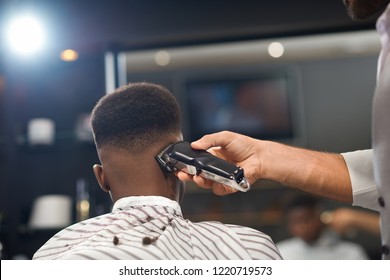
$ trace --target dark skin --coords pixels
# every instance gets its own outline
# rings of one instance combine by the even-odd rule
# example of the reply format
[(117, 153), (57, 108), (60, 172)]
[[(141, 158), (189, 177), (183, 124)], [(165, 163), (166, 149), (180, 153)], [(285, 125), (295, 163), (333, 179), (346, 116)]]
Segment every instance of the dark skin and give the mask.
[(102, 190), (109, 193), (114, 203), (121, 198), (131, 196), (162, 196), (174, 200), (176, 199), (175, 190), (177, 177), (172, 174), (164, 174), (156, 161), (155, 156), (170, 144), (181, 140), (181, 134), (168, 136), (166, 141), (160, 142), (141, 152), (134, 154), (122, 149), (115, 149), (109, 146), (105, 146), (98, 148), (98, 153), (101, 163), (93, 166), (94, 173)]
[(319, 210), (315, 208), (305, 207), (297, 207), (292, 209), (291, 209), (287, 215), (288, 221), (287, 225), (289, 231), (292, 235), (301, 239), (307, 243), (310, 244), (316, 241), (320, 236), (324, 228), (324, 226), (320, 219), (320, 214)]

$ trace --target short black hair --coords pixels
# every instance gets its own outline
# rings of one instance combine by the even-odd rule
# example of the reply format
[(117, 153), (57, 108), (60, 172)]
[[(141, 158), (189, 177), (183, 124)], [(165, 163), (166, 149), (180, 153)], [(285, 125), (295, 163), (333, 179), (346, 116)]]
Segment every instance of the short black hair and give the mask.
[(287, 213), (292, 210), (298, 208), (314, 209), (320, 206), (321, 204), (320, 200), (317, 197), (309, 195), (303, 194), (297, 194), (299, 195), (292, 196), (286, 204), (285, 206), (285, 210)]
[(137, 83), (130, 83), (117, 89), (112, 93), (106, 95), (100, 99), (94, 108), (91, 115), (91, 122), (95, 143), (98, 148), (105, 147), (126, 149), (131, 152), (139, 152), (156, 142), (162, 140), (169, 135), (180, 133), (180, 109), (177, 101), (171, 92), (164, 87), (158, 84), (143, 82)]

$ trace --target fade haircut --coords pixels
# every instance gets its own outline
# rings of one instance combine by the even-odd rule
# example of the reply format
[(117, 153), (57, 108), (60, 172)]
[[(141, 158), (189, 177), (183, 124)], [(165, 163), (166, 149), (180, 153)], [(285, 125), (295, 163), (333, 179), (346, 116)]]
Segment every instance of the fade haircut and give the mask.
[(124, 149), (133, 153), (141, 152), (154, 143), (164, 139), (170, 135), (180, 133), (180, 111), (179, 106), (172, 93), (162, 86), (151, 83), (142, 82), (128, 84), (117, 89), (112, 93), (102, 97), (92, 111), (91, 120), (95, 143), (98, 149), (104, 147), (118, 149)]

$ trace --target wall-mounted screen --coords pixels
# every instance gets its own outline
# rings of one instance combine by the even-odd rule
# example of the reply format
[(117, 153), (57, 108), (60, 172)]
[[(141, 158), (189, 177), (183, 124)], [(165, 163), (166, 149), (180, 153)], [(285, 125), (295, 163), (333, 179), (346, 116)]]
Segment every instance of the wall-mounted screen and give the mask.
[(188, 129), (188, 135), (190, 140), (194, 140), (206, 134), (224, 130), (228, 130), (237, 132), (261, 139), (292, 139), (294, 135), (293, 123), (290, 93), (291, 93), (289, 79), (285, 73), (259, 75), (217, 78), (187, 79), (184, 86)]

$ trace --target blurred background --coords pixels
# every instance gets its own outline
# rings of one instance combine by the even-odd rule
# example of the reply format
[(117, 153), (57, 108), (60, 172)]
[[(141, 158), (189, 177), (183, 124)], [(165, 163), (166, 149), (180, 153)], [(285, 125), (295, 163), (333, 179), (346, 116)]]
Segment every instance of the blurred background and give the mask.
[[(110, 211), (112, 205), (107, 194), (100, 191), (92, 171), (92, 165), (98, 161), (89, 126), (89, 113), (99, 98), (119, 85), (134, 81), (148, 81), (163, 84), (175, 94), (182, 108), (185, 139), (191, 141), (206, 133), (227, 129), (264, 139), (271, 139), (298, 146), (332, 152), (370, 148), (371, 99), (375, 85), (376, 63), (380, 48), (379, 39), (375, 31), (375, 19), (354, 22), (347, 16), (342, 0), (313, 1), (305, 0), (290, 1), (226, 0), (201, 1), (111, 0), (0, 0), (0, 219), (1, 259), (31, 258), (34, 252), (52, 235), (70, 223)], [(236, 194), (225, 197), (218, 197), (189, 185), (182, 205), (184, 216), (192, 220), (217, 220), (249, 226), (271, 235), (275, 242), (288, 238), (283, 215), (283, 203), (294, 191), (273, 182), (258, 181), (248, 194)], [(372, 259), (380, 258), (379, 238), (363, 232), (355, 232), (344, 237), (363, 245)], [(328, 210), (347, 205), (324, 201)]]

